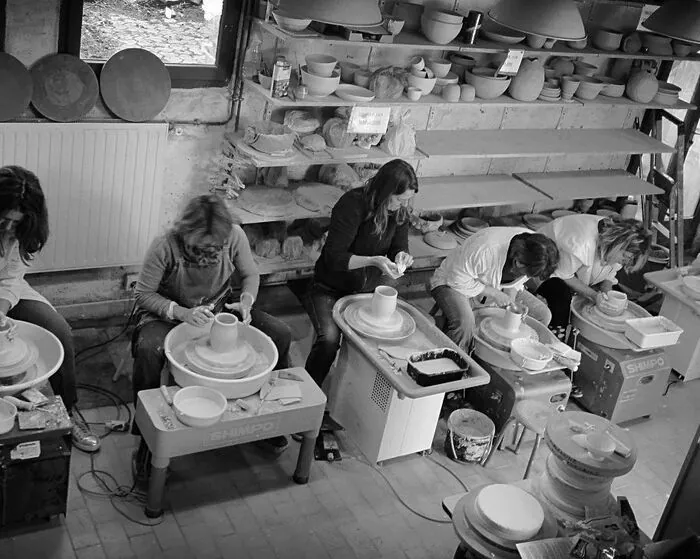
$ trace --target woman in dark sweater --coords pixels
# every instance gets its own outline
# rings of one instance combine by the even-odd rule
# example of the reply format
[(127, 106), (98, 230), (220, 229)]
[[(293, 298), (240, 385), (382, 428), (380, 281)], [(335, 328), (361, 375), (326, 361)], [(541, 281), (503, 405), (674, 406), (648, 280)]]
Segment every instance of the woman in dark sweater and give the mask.
[(316, 265), (312, 284), (306, 296), (305, 304), (317, 335), (305, 365), (312, 378), (321, 386), (335, 358), (340, 342), (340, 331), (332, 316), (332, 309), (337, 300), (349, 294), (372, 291), (383, 282), (395, 280), (402, 275), (404, 269), (412, 264), (413, 259), (408, 253), (408, 226), (409, 206), (419, 187), (413, 168), (405, 161), (397, 159), (384, 164), (366, 186), (344, 193), (333, 209), (327, 239)]

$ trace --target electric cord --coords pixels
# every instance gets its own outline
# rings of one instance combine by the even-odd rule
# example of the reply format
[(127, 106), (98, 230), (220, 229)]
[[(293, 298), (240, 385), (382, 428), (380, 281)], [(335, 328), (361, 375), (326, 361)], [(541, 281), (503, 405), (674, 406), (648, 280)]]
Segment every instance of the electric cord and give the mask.
[(131, 324), (136, 313), (136, 304), (134, 303), (131, 310), (126, 322), (124, 326), (121, 331), (109, 339), (100, 343), (89, 346), (78, 351), (75, 355), (76, 362), (80, 362), (89, 356), (86, 357), (79, 361), (79, 357), (85, 354), (86, 352), (103, 347), (109, 344), (114, 342), (127, 332)]

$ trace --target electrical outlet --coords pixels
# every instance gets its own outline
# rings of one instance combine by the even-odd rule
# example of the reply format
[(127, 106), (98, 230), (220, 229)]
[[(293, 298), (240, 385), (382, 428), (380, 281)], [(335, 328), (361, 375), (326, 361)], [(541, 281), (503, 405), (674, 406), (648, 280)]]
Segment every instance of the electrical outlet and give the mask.
[(124, 275), (124, 289), (128, 291), (133, 290), (135, 286), (138, 279), (138, 273), (128, 273)]

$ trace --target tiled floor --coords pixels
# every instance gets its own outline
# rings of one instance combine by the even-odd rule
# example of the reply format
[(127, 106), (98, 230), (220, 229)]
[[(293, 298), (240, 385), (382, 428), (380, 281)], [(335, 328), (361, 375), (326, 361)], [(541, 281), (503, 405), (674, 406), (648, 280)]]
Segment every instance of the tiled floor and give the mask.
[[(458, 541), (439, 504), (444, 496), (463, 491), (461, 483), (469, 487), (490, 481), (511, 482), (522, 477), (532, 441), (528, 439), (518, 456), (506, 451), (497, 453), (487, 468), (453, 463), (443, 455), (444, 426), (439, 427), (432, 457), (414, 456), (391, 462), (376, 470), (369, 466), (349, 440), (342, 438), (344, 460), (339, 463), (314, 462), (310, 484), (298, 486), (289, 479), (294, 468), (298, 446), (295, 442), (277, 461), (253, 446), (220, 450), (175, 460), (167, 489), (170, 507), (160, 524), (149, 524), (139, 503), (93, 497), (79, 491), (76, 482), (91, 466), (90, 456), (74, 450), (68, 515), (33, 532), (0, 539), (0, 558), (202, 558), (391, 558), (451, 558)], [(700, 381), (672, 386), (653, 419), (628, 427), (639, 447), (639, 459), (633, 471), (615, 482), (614, 490), (629, 497), (642, 528), (651, 536), (700, 419)], [(113, 434), (105, 439), (102, 451), (94, 457), (94, 467), (110, 472), (121, 484), (130, 485), (130, 457), (135, 438), (127, 434)], [(303, 364), (311, 334), (309, 322), (303, 317), (290, 318), (299, 339), (294, 344), (294, 361)], [(387, 477), (404, 500), (424, 514), (442, 520), (439, 524), (415, 515), (402, 506), (379, 472)], [(103, 408), (86, 412), (93, 422), (113, 417), (113, 409)], [(539, 475), (548, 449), (541, 449), (532, 476)], [(87, 488), (97, 488), (90, 475), (82, 478)], [(457, 480), (434, 462), (444, 465), (462, 481)], [(142, 523), (127, 520), (118, 509)]]

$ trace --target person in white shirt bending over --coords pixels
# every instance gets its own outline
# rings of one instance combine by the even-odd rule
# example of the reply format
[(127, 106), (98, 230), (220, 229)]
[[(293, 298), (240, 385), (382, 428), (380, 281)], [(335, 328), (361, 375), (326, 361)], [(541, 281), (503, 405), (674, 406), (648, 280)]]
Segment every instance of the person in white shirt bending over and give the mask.
[(651, 248), (651, 235), (638, 220), (605, 217), (589, 214), (563, 216), (541, 227), (538, 231), (555, 241), (560, 253), (559, 266), (551, 278), (539, 287), (538, 294), (546, 299), (553, 316), (552, 326), (568, 326), (570, 306), (573, 294), (579, 294), (595, 302), (606, 295), (618, 282), (616, 275), (623, 267), (629, 274), (641, 270), (647, 261)]
[(534, 295), (524, 290), (524, 284), (531, 278), (543, 280), (549, 277), (557, 267), (559, 255), (556, 245), (547, 237), (522, 227), (490, 227), (474, 234), (465, 240), (463, 244), (452, 251), (434, 273), (430, 282), (430, 291), (446, 320), (443, 332), (461, 348), (470, 349), (475, 323), (473, 308), (482, 305), (505, 306), (514, 300), (529, 308), (529, 315), (547, 326), (551, 318), (547, 305)]

